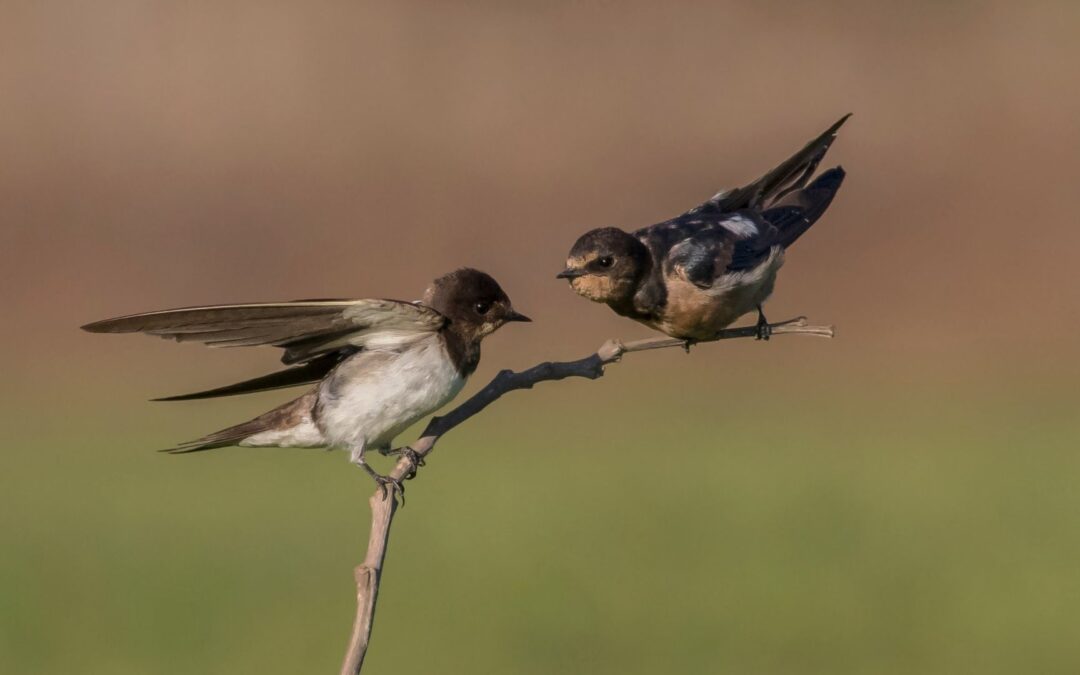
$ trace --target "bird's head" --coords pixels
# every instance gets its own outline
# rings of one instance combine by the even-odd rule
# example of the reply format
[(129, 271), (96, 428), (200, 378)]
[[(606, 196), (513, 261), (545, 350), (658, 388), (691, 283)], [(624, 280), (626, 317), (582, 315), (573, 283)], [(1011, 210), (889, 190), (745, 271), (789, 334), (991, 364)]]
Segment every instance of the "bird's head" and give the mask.
[(610, 227), (591, 230), (580, 237), (573, 246), (567, 258), (566, 268), (556, 277), (567, 279), (575, 292), (593, 301), (611, 304), (619, 304), (632, 298), (642, 276), (648, 268), (649, 253), (644, 244), (635, 237), (617, 228)]
[(509, 298), (496, 281), (489, 274), (470, 268), (461, 268), (435, 280), (425, 292), (422, 302), (447, 317), (453, 329), (470, 339), (480, 339), (492, 333), (507, 322), (527, 322), (532, 320), (513, 309)]

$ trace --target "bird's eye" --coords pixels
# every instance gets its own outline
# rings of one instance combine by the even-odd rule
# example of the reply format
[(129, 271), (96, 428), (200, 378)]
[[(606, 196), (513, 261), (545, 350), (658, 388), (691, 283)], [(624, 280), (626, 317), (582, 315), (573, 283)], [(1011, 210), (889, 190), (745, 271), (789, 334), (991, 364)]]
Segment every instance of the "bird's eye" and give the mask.
[(489, 310), (491, 305), (487, 302), (477, 302), (474, 307), (476, 312), (481, 315), (486, 314)]
[(597, 262), (598, 265), (603, 268), (610, 268), (614, 263), (614, 258), (610, 256), (603, 256), (598, 259)]

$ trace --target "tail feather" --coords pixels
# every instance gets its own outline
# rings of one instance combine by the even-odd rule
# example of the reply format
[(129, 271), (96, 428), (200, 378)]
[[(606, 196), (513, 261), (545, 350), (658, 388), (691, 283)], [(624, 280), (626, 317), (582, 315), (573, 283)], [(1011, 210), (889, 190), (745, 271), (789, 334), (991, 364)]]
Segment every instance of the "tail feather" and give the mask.
[(837, 166), (822, 173), (810, 184), (800, 189), (790, 192), (773, 206), (765, 210), (762, 214), (763, 218), (778, 230), (779, 236), (776, 243), (786, 248), (790, 246), (817, 221), (830, 205), (841, 186), (846, 174), (842, 167)]
[(317, 391), (312, 391), (253, 419), (212, 433), (197, 439), (181, 443), (172, 448), (167, 448), (160, 451), (171, 454), (183, 454), (208, 450), (237, 445), (253, 435), (272, 430), (284, 430), (298, 425), (310, 418), (317, 396)]

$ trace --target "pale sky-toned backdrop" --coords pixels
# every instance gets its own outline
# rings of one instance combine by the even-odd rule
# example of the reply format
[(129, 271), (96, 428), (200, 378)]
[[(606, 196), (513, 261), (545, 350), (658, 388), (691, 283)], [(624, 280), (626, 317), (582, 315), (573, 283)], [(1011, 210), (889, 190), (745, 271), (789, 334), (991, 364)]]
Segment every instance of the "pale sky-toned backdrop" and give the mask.
[[(854, 358), (894, 367), (939, 369), (987, 356), (979, 365), (1077, 355), (1074, 333), (1080, 326), (1080, 279), (1071, 256), (1080, 243), (1074, 191), (1080, 168), (1080, 90), (1076, 86), (1080, 8), (1066, 3), (1021, 9), (1011, 3), (782, 5), (778, 3), (692, 3), (677, 9), (652, 3), (418, 4), (111, 3), (107, 10), (77, 3), (16, 2), (5, 5), (0, 52), (3, 295), (10, 322), (3, 336), (20, 389), (79, 356), (83, 373), (101, 379), (125, 357), (152, 369), (182, 359), (184, 371), (230, 367), (231, 360), (139, 340), (89, 338), (70, 329), (88, 320), (119, 313), (194, 303), (331, 296), (415, 297), (436, 274), (466, 263), (492, 272), (538, 323), (494, 340), (487, 353), (505, 363), (577, 353), (609, 335), (635, 336), (645, 331), (583, 302), (552, 277), (577, 233), (599, 225), (640, 226), (670, 216), (724, 187), (754, 178), (848, 110), (855, 113), (828, 158), (849, 170), (849, 179), (829, 214), (791, 253), (769, 313), (776, 318), (798, 312), (839, 325), (843, 341), (825, 346), (787, 339), (770, 354), (828, 359), (842, 369)], [(698, 359), (687, 376), (710, 373), (709, 359)]]

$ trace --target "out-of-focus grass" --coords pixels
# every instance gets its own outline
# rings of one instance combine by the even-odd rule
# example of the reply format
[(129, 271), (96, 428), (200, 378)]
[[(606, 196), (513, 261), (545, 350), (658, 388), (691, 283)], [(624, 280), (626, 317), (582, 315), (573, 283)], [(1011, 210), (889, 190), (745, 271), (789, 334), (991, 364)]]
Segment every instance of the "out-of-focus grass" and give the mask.
[[(372, 673), (631, 673), (1055, 673), (1080, 671), (1080, 573), (1080, 490), (1075, 398), (1050, 389), (927, 388), (888, 398), (854, 394), (833, 399), (747, 388), (738, 401), (731, 394), (635, 392), (633, 405), (622, 403), (616, 376), (599, 383), (567, 383), (508, 398), (446, 440), (408, 491), (409, 502), (395, 525), (368, 667)], [(354, 608), (350, 569), (362, 555), (371, 485), (336, 452), (238, 449), (177, 458), (146, 451), (167, 441), (151, 430), (137, 427), (106, 443), (101, 422), (68, 420), (65, 427), (5, 452), (0, 519), (6, 545), (0, 560), (0, 671), (7, 673), (270, 673), (335, 672)], [(71, 428), (91, 439), (76, 443)]]

